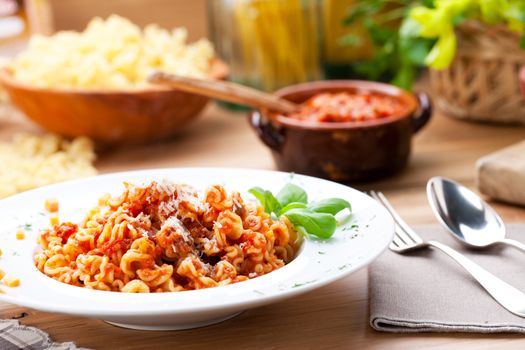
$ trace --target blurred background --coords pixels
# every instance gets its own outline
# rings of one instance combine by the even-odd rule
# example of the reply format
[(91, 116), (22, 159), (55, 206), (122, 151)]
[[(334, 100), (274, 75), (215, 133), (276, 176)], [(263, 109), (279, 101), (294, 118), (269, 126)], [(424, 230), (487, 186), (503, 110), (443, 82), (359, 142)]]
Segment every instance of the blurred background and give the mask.
[[(174, 0), (93, 0), (2, 0), (3, 16), (0, 31), (4, 48), (3, 53), (20, 51), (24, 43), (11, 37), (26, 38), (31, 33), (49, 34), (65, 30), (82, 31), (91, 19), (97, 16), (105, 18), (113, 14), (121, 15), (139, 26), (155, 23), (164, 28), (186, 27), (191, 41), (204, 37), (211, 38), (218, 56), (231, 66), (230, 79), (269, 91), (295, 83), (323, 79), (355, 78), (391, 82), (409, 90), (425, 66), (440, 72), (450, 67), (454, 57), (465, 58), (473, 52), (482, 53), (478, 60), (487, 60), (488, 56), (501, 60), (523, 62), (524, 55), (519, 49), (525, 18), (525, 2), (517, 0), (491, 1), (466, 1), (444, 2), (436, 8), (433, 0), (199, 0), (192, 1)], [(460, 92), (462, 99), (454, 101), (445, 88), (461, 77), (447, 79), (445, 74), (434, 78), (433, 88), (447, 95), (448, 102), (441, 99), (438, 104), (452, 114), (464, 117), (473, 112), (480, 118), (487, 118), (486, 113), (466, 100), (477, 99), (471, 94)], [(12, 10), (16, 4), (18, 14), (30, 23), (20, 35), (14, 35), (20, 25), (13, 21)], [(512, 74), (517, 87), (516, 73), (520, 65), (515, 63)], [(514, 109), (521, 107), (519, 98), (512, 104)], [(466, 90), (473, 87), (464, 82)], [(510, 51), (498, 52), (498, 48)], [(510, 107), (504, 111), (511, 114)]]
[[(391, 84), (378, 95), (401, 96), (401, 89), (410, 93), (419, 111), (409, 113), (413, 124), (405, 133), (377, 140), (378, 145), (370, 146), (377, 128), (368, 128), (369, 135), (360, 140), (349, 130), (329, 142), (333, 150), (323, 154), (339, 154), (336, 160), (322, 165), (324, 171), (311, 174), (336, 180), (342, 180), (341, 164), (359, 164), (347, 142), (353, 141), (366, 152), (371, 148), (383, 157), (375, 165), (378, 171), (392, 158), (384, 149), (404, 148), (397, 170), (404, 165), (409, 154), (412, 136), (428, 122), (431, 114), (430, 99), (437, 114), (466, 121), (517, 126), (525, 124), (525, 104), (520, 87), (519, 70), (525, 63), (525, 2), (521, 0), (468, 0), (446, 1), (422, 0), (210, 0), (0, 0), (0, 53), (8, 67), (1, 78), (9, 94), (10, 103), (45, 130), (68, 138), (82, 136), (90, 137), (97, 145), (158, 142), (179, 135), (185, 123), (195, 119), (207, 105), (208, 99), (198, 94), (183, 94), (175, 89), (163, 95), (149, 91), (148, 75), (154, 70), (201, 79), (224, 80), (272, 93), (282, 88), (320, 80), (365, 80)], [(252, 125), (271, 153), (278, 159), (275, 141), (283, 138), (271, 128), (276, 125)], [(248, 110), (234, 104), (221, 102), (222, 109), (212, 109), (213, 118), (224, 116), (223, 126), (236, 116), (231, 110)], [(381, 119), (379, 115), (369, 114), (369, 106), (359, 112), (360, 118)], [(285, 166), (277, 160), (277, 169), (297, 172), (296, 166)], [(312, 167), (313, 159), (296, 152), (290, 158), (304, 158)], [(302, 103), (326, 91), (318, 91), (296, 101)], [(346, 88), (351, 95), (363, 90), (375, 93), (369, 88)], [(94, 98), (87, 100), (78, 92), (85, 88)], [(218, 61), (226, 67), (219, 75), (216, 71)], [(317, 133), (299, 140), (321, 138), (322, 133)], [(210, 128), (203, 123), (193, 129), (201, 131)], [(338, 129), (337, 124), (324, 124), (328, 128)], [(378, 105), (389, 104), (385, 98)], [(315, 153), (316, 145), (307, 151)], [(228, 141), (218, 140), (221, 145)]]
[(52, 17), (51, 25), (54, 30), (83, 30), (88, 22), (95, 16), (106, 17), (115, 13), (127, 18), (138, 25), (143, 26), (152, 23), (156, 23), (165, 28), (170, 28), (183, 26), (187, 28), (190, 35), (190, 40), (195, 40), (207, 35), (207, 23), (206, 19), (207, 7), (207, 0), (194, 0), (190, 1), (180, 0), (67, 0), (31, 0), (26, 3), (48, 4)]

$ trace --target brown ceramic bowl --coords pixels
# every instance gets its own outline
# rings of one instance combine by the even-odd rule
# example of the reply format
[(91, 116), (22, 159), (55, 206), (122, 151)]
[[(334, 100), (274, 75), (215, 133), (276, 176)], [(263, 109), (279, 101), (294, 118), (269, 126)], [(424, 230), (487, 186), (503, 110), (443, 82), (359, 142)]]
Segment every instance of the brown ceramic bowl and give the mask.
[(426, 124), (431, 116), (431, 106), (427, 95), (423, 94), (415, 95), (391, 85), (374, 82), (350, 81), (323, 81), (307, 83), (291, 86), (277, 91), (276, 95), (300, 104), (313, 96), (322, 92), (367, 91), (394, 96), (405, 106), (399, 114), (375, 120), (337, 123), (307, 122), (263, 111), (255, 111), (249, 117), (250, 123), (260, 138), (271, 150), (275, 161), (279, 170), (305, 174), (345, 183), (377, 179), (394, 173), (405, 167), (410, 153), (412, 136)]
[[(197, 116), (206, 105), (209, 99), (205, 97), (176, 90), (171, 88), (153, 87), (137, 90), (94, 90), (41, 88), (27, 85), (14, 80), (6, 68), (0, 71), (0, 80), (9, 94), (12, 102), (30, 118), (44, 128), (54, 133), (70, 137), (86, 136), (103, 143), (113, 143), (134, 144), (166, 138), (172, 135)], [(216, 60), (213, 65), (210, 77), (214, 79), (222, 79), (227, 75), (228, 67), (222, 61)]]

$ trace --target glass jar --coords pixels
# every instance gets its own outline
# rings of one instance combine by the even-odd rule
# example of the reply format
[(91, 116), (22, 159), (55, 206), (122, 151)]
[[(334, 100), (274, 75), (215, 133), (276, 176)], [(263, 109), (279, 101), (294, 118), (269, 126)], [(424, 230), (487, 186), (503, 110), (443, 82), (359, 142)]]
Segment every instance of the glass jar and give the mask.
[(54, 32), (53, 23), (52, 7), (50, 1), (51, 0), (25, 0), (26, 5), (27, 9), (27, 13), (29, 20), (32, 34), (49, 35)]
[(29, 35), (29, 28), (26, 14), (23, 2), (22, 0), (0, 0), (0, 48), (2, 52), (2, 56), (11, 56), (22, 50)]
[(230, 80), (270, 92), (285, 86), (307, 81), (322, 79), (321, 46), (320, 0), (208, 0), (210, 28), (211, 37), (219, 57), (230, 65)]
[[(361, 78), (353, 69), (352, 64), (358, 62), (366, 61), (374, 55), (374, 50), (367, 31), (360, 20), (350, 25), (344, 23), (348, 14), (348, 10), (351, 6), (356, 4), (359, 0), (324, 0), (322, 8), (322, 28), (324, 35), (323, 49), (324, 63), (324, 74), (328, 79)], [(352, 45), (346, 43), (341, 39), (350, 34), (359, 38), (359, 42)]]

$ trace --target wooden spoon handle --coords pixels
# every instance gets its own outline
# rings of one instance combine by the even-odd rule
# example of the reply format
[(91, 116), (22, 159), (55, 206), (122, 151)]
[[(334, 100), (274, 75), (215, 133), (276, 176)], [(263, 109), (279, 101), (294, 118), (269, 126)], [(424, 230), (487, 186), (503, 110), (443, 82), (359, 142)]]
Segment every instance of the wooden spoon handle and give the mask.
[(226, 101), (248, 106), (254, 108), (266, 108), (270, 110), (287, 114), (295, 112), (299, 110), (300, 106), (296, 104), (273, 95), (235, 83), (216, 80), (208, 80), (184, 77), (162, 72), (154, 72), (148, 79), (149, 82), (172, 87), (180, 90)]

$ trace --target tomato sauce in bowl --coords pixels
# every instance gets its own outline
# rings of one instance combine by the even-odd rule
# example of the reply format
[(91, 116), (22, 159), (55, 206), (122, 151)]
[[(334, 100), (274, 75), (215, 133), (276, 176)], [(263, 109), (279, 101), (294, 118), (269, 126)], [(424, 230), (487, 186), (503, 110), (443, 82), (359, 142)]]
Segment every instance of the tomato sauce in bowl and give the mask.
[(349, 92), (345, 91), (332, 93), (328, 92), (320, 93), (311, 97), (301, 105), (301, 110), (295, 113), (287, 115), (286, 117), (304, 121), (328, 123), (349, 122), (363, 121), (380, 119), (401, 113), (406, 107), (399, 99), (393, 96), (368, 91), (358, 92)]
[(377, 82), (345, 80), (335, 80), (304, 83), (283, 88), (274, 94), (279, 97), (300, 105), (298, 112), (283, 114), (265, 109), (257, 110), (249, 115), (249, 121), (252, 127), (264, 144), (269, 147), (278, 170), (309, 175), (344, 183), (375, 180), (394, 173), (402, 169), (408, 160), (411, 149), (411, 138), (430, 120), (432, 108), (429, 99), (424, 93), (414, 94), (391, 85)]

